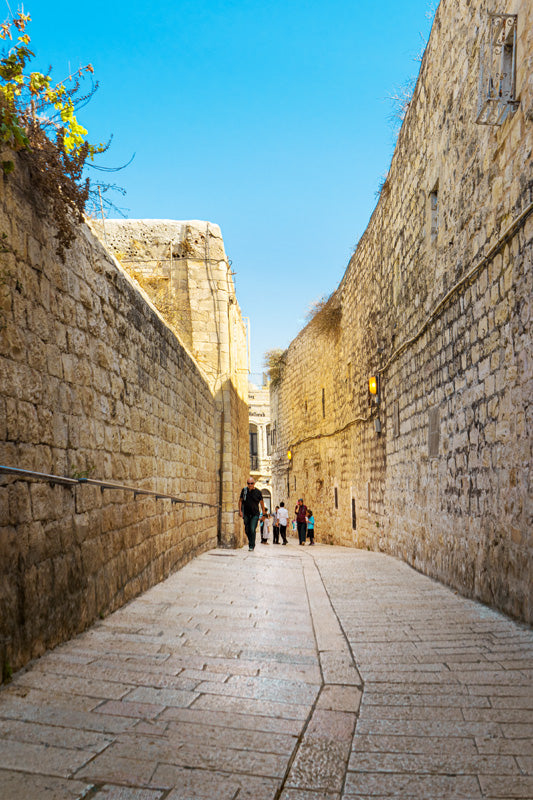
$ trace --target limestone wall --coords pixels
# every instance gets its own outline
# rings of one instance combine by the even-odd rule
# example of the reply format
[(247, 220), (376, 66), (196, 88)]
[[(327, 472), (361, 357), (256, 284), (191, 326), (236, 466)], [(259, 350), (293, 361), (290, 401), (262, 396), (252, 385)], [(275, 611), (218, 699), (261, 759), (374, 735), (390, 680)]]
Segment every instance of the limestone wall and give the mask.
[(217, 495), (224, 510), (219, 521), (219, 544), (228, 547), (241, 545), (244, 535), (242, 525), (236, 511), (239, 493), (249, 468), (247, 416), (248, 390), (248, 372), (246, 331), (236, 298), (232, 275), (219, 226), (206, 221), (140, 220), (106, 220), (105, 223), (92, 223), (100, 238), (115, 255), (125, 269), (144, 289), (166, 320), (186, 344), (196, 362), (205, 374), (216, 400), (216, 416), (214, 420), (217, 458)]
[[(84, 224), (63, 264), (57, 257), (53, 229), (37, 213), (22, 165), (18, 163), (15, 173), (2, 181), (0, 200), (0, 233), (5, 233), (7, 245), (0, 259), (0, 464), (68, 477), (86, 476), (172, 494), (195, 506), (86, 485), (70, 487), (0, 475), (0, 659), (13, 669), (79, 631), (166, 576), (200, 552), (216, 546), (224, 516), (220, 507), (221, 443), (217, 397), (207, 377), (146, 296)], [(248, 466), (247, 407), (228, 374), (222, 386), (231, 399), (225, 423), (231, 434), (232, 453), (224, 468), (236, 486), (240, 484)], [(227, 535), (239, 543), (232, 508), (224, 508)]]
[[(514, 616), (531, 621), (531, 423), (532, 419), (531, 316), (533, 212), (533, 10), (530, 2), (502, 2), (498, 9), (479, 1), (443, 0), (438, 10), (416, 88), (377, 207), (330, 304), (290, 343), (282, 383), (273, 396), (272, 419), (276, 425), (279, 445), (275, 455), (275, 502), (304, 496), (315, 512), (317, 539), (390, 552), (435, 577)], [(497, 127), (476, 124), (481, 44), (489, 10), (518, 15), (517, 76), (518, 109)], [(370, 406), (367, 377), (381, 374), (381, 404)], [(293, 457), (289, 464), (285, 454), (290, 445)], [(437, 220), (431, 211), (436, 199)]]

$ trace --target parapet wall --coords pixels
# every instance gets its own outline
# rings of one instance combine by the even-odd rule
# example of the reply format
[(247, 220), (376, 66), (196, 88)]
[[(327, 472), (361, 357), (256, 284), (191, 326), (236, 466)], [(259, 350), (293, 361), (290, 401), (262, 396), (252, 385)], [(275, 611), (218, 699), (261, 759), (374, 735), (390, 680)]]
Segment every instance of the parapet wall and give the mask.
[[(315, 513), (317, 540), (385, 551), (397, 555), (420, 570), (523, 620), (533, 621), (531, 590), (531, 432), (533, 389), (531, 325), (533, 226), (533, 10), (530, 2), (502, 2), (497, 10), (483, 1), (443, 0), (439, 6), (417, 85), (377, 207), (331, 302), (289, 345), (281, 386), (273, 392), (272, 419), (278, 442), (274, 462), (275, 503), (304, 497)], [(476, 125), (481, 47), (489, 10), (518, 15), (516, 88), (520, 106), (499, 126)], [(367, 378), (374, 373), (381, 377), (381, 403), (370, 404)]]
[(228, 548), (242, 544), (243, 527), (235, 511), (239, 494), (249, 467), (248, 428), (248, 368), (246, 332), (236, 297), (231, 268), (225, 252), (221, 231), (218, 225), (206, 221), (142, 220), (106, 220), (105, 224), (93, 223), (100, 237), (130, 275), (140, 284), (188, 349), (206, 377), (216, 400), (216, 417), (214, 421), (216, 436), (217, 492), (221, 505), (219, 525), (219, 544)]
[[(228, 498), (220, 490), (221, 465), (218, 402), (207, 376), (149, 300), (85, 224), (81, 226), (64, 264), (57, 258), (53, 228), (37, 214), (22, 163), (13, 175), (3, 179), (0, 203), (0, 233), (6, 233), (7, 251), (0, 255), (0, 464), (67, 477), (84, 476), (162, 492), (195, 503), (190, 505), (86, 485), (70, 487), (0, 475), (0, 658), (13, 669), (74, 634), (160, 580), (198, 554), (216, 546), (223, 517), (220, 501), (223, 496), (228, 537), (236, 530)], [(247, 427), (234, 433), (227, 471), (237, 473), (240, 484), (248, 464)], [(223, 387), (233, 400), (224, 424), (235, 429), (247, 405), (227, 375)]]

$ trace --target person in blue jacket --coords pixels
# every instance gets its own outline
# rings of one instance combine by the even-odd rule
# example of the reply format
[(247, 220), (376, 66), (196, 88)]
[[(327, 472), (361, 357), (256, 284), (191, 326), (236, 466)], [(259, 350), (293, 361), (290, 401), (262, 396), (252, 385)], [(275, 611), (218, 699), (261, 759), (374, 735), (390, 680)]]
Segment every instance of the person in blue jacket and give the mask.
[(313, 514), (311, 509), (307, 508), (307, 536), (309, 539), (309, 545), (314, 545), (314, 527), (315, 523)]

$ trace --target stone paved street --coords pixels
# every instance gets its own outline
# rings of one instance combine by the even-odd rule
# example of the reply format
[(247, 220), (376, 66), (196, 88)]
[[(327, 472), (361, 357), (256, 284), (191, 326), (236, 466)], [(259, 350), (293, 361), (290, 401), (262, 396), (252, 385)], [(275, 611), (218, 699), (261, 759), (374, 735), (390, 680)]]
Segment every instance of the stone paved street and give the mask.
[(363, 800), (459, 800), (533, 798), (533, 632), (486, 607), (464, 599), (391, 557), (369, 552), (322, 546), (299, 548), (292, 539), (288, 547), (258, 546), (255, 552), (218, 550), (206, 553), (162, 583), (72, 641), (37, 660), (0, 691), (0, 797), (4, 800), (61, 800), (85, 797), (100, 800)]

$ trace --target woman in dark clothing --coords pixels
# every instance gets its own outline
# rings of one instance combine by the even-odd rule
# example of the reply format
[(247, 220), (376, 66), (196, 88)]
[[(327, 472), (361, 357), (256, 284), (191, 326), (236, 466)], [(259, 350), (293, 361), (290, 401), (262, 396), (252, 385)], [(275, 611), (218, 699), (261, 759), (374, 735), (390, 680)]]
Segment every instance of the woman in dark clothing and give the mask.
[(305, 545), (307, 530), (307, 507), (303, 503), (303, 499), (299, 498), (295, 510), (295, 511), (299, 542), (300, 545)]

